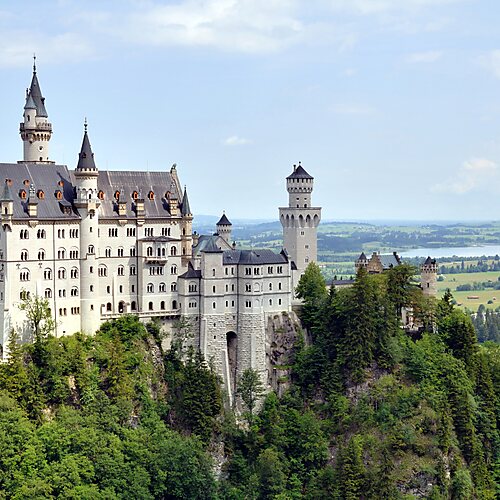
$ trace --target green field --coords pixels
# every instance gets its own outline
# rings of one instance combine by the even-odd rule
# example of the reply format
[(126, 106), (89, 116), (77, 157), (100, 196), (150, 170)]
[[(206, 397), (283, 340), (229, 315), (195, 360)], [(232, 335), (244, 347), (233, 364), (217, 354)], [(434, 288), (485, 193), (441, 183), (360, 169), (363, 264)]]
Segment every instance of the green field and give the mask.
[[(469, 283), (480, 282), (480, 283), (490, 281), (497, 283), (500, 276), (500, 272), (480, 272), (478, 273), (464, 273), (443, 275), (445, 281), (438, 281), (438, 295), (442, 296), (448, 287), (449, 288), (457, 302), (460, 306), (471, 310), (476, 311), (480, 304), (484, 304), (485, 307), (495, 309), (500, 306), (500, 290), (496, 290), (492, 288), (488, 288), (484, 290), (460, 291), (456, 291), (457, 286)], [(489, 305), (488, 301), (493, 301)]]

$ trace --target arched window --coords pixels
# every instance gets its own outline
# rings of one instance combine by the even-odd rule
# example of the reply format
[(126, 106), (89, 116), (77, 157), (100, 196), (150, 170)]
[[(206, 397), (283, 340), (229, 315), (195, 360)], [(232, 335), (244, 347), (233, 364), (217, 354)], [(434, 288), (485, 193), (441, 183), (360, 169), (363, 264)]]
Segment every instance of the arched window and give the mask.
[(172, 302), (172, 309), (175, 310), (178, 308), (177, 302), (178, 301), (174, 300)]
[(159, 292), (166, 292), (166, 284), (164, 283), (160, 283), (159, 286)]
[(154, 196), (155, 196), (153, 191), (150, 191), (148, 194), (149, 201), (150, 200), (154, 200)]
[(69, 253), (70, 255), (70, 259), (78, 259), (78, 255), (79, 253), (77, 249), (76, 248), (72, 248)]
[(117, 270), (118, 277), (119, 276), (124, 276), (124, 266), (120, 265)]
[(70, 272), (70, 275), (72, 279), (74, 279), (78, 278), (79, 272), (78, 273), (78, 268), (74, 267), (73, 267)]
[(160, 307), (161, 310), (165, 310), (165, 303), (166, 302), (162, 301), (161, 300)]
[(123, 257), (124, 255), (124, 249), (121, 247), (119, 247), (117, 251), (118, 257)]
[(25, 282), (30, 281), (30, 272), (29, 270), (25, 268), (20, 271), (19, 277), (21, 282)]
[(40, 249), (38, 252), (38, 258), (39, 262), (41, 260), (45, 260), (45, 251), (44, 249)]
[(112, 310), (112, 305), (109, 301), (106, 305), (106, 311), (111, 312)]
[(78, 288), (76, 287), (72, 287), (71, 291), (70, 293), (72, 297), (77, 297), (79, 295)]
[(48, 289), (45, 289), (44, 293), (44, 297), (48, 299), (48, 298), (52, 298), (52, 290), (50, 288), (46, 288)]
[(98, 197), (100, 200), (104, 200), (104, 191), (100, 190), (98, 193)]
[(188, 287), (189, 292), (196, 292), (197, 290), (197, 284), (193, 282), (191, 282)]
[(45, 280), (49, 280), (52, 279), (52, 270), (49, 268), (45, 268), (44, 271), (44, 278)]
[(137, 302), (133, 301), (131, 303), (131, 310), (135, 311), (136, 309), (136, 303)]
[(149, 302), (148, 307), (148, 308), (151, 312), (153, 309), (153, 302), (151, 302), (153, 301)]
[(98, 276), (101, 277), (106, 277), (107, 275), (107, 267), (104, 265), (99, 265), (98, 270)]
[(27, 261), (28, 259), (28, 255), (29, 255), (27, 250), (25, 249), (24, 248), (21, 252), (21, 260), (23, 261)]
[(176, 256), (177, 252), (177, 250), (175, 246), (172, 246), (170, 250), (170, 255), (172, 256)]
[(153, 256), (153, 247), (149, 246), (148, 248), (147, 246), (147, 256), (149, 257)]
[(171, 273), (172, 275), (176, 275), (177, 273), (177, 266), (173, 265), (172, 267), (171, 265)]
[(29, 239), (29, 233), (27, 229), (22, 229), (20, 232), (20, 239)]
[(66, 252), (64, 248), (59, 248), (58, 251), (58, 259), (65, 259), (66, 255)]
[(66, 272), (65, 268), (59, 268), (58, 271), (58, 279), (65, 279), (66, 277)]
[(148, 283), (147, 286), (147, 293), (154, 293), (154, 284), (150, 283)]
[(111, 247), (107, 247), (105, 250), (105, 257), (111, 257)]
[(177, 291), (177, 283), (173, 282), (172, 284), (171, 282), (171, 291), (173, 292)]
[(88, 254), (94, 254), (95, 250), (93, 245), (89, 245), (88, 248)]
[(37, 238), (40, 239), (45, 239), (46, 237), (46, 231), (43, 229), (39, 229), (37, 232)]

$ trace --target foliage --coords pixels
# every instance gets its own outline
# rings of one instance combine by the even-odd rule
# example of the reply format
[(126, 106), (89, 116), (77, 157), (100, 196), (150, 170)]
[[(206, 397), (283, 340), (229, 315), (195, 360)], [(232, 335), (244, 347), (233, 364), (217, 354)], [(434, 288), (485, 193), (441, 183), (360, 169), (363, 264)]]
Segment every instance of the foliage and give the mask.
[(237, 394), (241, 399), (247, 411), (246, 410), (247, 419), (250, 426), (253, 422), (253, 413), (259, 401), (262, 397), (264, 393), (264, 388), (259, 373), (255, 370), (251, 368), (247, 368), (242, 374), (238, 382), (237, 389)]

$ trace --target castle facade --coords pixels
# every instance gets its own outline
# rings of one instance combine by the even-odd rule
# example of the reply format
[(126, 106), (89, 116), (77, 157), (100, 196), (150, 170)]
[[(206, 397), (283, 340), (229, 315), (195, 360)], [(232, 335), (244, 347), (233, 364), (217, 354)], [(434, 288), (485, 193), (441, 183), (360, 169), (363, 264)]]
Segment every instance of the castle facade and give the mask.
[(75, 170), (51, 161), (49, 151), (52, 129), (34, 65), (31, 84), (27, 93), (20, 133), (24, 149), (23, 160), (16, 163), (0, 163), (0, 178), (4, 179), (0, 194), (0, 343), (5, 358), (7, 340), (12, 328), (25, 340), (29, 337), (26, 315), (19, 307), (24, 298), (38, 296), (48, 299), (57, 336), (78, 332), (93, 334), (104, 321), (129, 313), (135, 314), (145, 321), (158, 317), (167, 332), (171, 332), (176, 322), (185, 318), (192, 331), (192, 343), (212, 362), (222, 376), (231, 397), (238, 376), (248, 367), (258, 370), (264, 381), (266, 369), (266, 324), (270, 316), (291, 311), (294, 286), (307, 264), (317, 258), (316, 230), (322, 209), (311, 207), (313, 179), (300, 164), (286, 180), (290, 207), (279, 208), (284, 235), (284, 249), (279, 255), (269, 250), (238, 250), (231, 242), (231, 222), (223, 214), (214, 235), (198, 236), (192, 229), (193, 218), (186, 188), (182, 188), (175, 164), (166, 172), (107, 171), (97, 168), (86, 124)]

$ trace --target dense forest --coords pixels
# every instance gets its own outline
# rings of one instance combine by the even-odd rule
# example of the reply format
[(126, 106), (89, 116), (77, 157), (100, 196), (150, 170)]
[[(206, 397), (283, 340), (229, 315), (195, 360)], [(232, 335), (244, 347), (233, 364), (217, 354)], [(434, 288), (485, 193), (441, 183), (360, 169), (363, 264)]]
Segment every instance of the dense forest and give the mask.
[[(163, 350), (160, 329), (156, 323), (142, 324), (132, 315), (104, 324), (95, 336), (76, 335), (59, 338), (51, 337), (51, 323), (42, 303), (26, 304), (33, 331), (33, 343), (19, 345), (14, 331), (9, 342), (9, 360), (0, 366), (0, 498), (111, 499), (115, 498), (256, 499), (472, 499), (493, 499), (499, 493), (500, 345), (490, 341), (479, 345), (471, 319), (453, 306), (451, 294), (438, 301), (426, 298), (412, 282), (414, 270), (406, 264), (377, 277), (360, 270), (352, 288), (328, 291), (317, 265), (310, 264), (296, 291), (304, 301), (300, 315), (303, 331), (295, 346), (288, 391), (280, 397), (272, 392), (265, 394), (257, 375), (249, 369), (238, 383), (239, 412), (228, 409), (220, 382), (207, 361), (184, 345), (190, 324), (179, 324), (169, 349)], [(402, 308), (412, 306), (419, 329), (406, 333), (398, 325)]]

